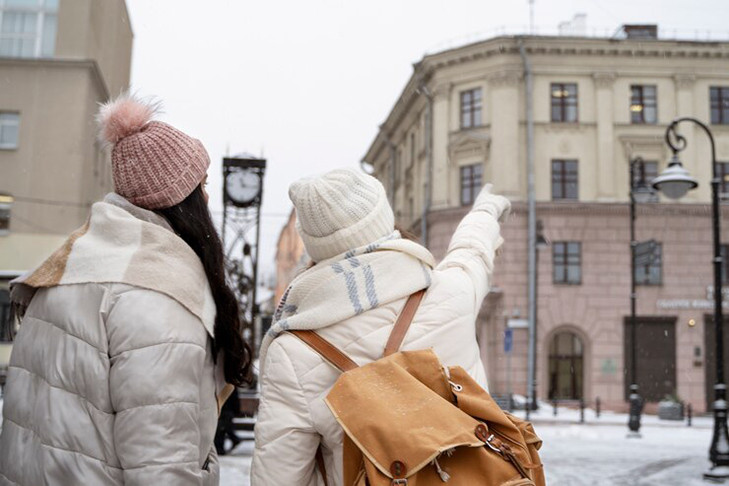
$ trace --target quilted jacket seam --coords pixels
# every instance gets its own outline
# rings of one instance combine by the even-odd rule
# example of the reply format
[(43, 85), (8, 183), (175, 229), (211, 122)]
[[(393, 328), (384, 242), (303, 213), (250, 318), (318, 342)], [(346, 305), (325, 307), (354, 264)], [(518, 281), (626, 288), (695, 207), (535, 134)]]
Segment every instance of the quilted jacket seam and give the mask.
[(59, 446), (46, 443), (42, 440), (42, 436), (38, 432), (31, 428), (26, 427), (14, 420), (6, 417), (3, 419), (14, 424), (18, 427), (22, 429), (30, 431), (39, 441), (40, 445), (47, 448), (56, 449), (62, 451), (81, 455), (97, 461), (108, 467), (112, 469), (116, 469), (121, 470), (121, 468), (116, 467), (109, 464), (105, 459), (101, 459), (84, 452), (76, 450), (64, 448)]
[(66, 392), (70, 394), (78, 397), (85, 402), (89, 404), (95, 409), (100, 412), (107, 415), (113, 415), (115, 411), (107, 411), (103, 410), (96, 405), (92, 402), (85, 396), (78, 392), (67, 389), (54, 384), (50, 383), (46, 377), (28, 369), (20, 366), (15, 365), (11, 365), (7, 368), (12, 368), (20, 370), (25, 372), (40, 379), (50, 387), (56, 389)]
[(194, 405), (199, 407), (199, 403), (196, 401), (174, 400), (169, 402), (148, 404), (137, 405), (130, 407), (118, 410), (116, 412), (117, 415), (133, 410), (141, 408), (150, 407), (159, 407), (177, 405)]
[(38, 317), (31, 315), (24, 318), (23, 321), (27, 319), (31, 319), (57, 329), (63, 333), (93, 348), (100, 354), (104, 356), (108, 356), (108, 352), (101, 349), (97, 346), (91, 343), (85, 339), (54, 323)]
[(152, 347), (166, 345), (187, 345), (194, 346), (203, 350), (203, 352), (207, 353), (206, 347), (198, 343), (186, 341), (166, 341), (132, 348), (119, 352), (114, 355), (110, 355), (111, 358), (116, 358), (125, 354), (136, 351)]

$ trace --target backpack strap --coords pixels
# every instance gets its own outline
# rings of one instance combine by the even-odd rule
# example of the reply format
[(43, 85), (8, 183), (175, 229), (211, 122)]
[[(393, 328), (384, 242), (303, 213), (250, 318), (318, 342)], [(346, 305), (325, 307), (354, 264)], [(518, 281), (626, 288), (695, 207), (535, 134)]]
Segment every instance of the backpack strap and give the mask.
[(288, 332), (293, 334), (309, 346), (338, 369), (344, 372), (359, 367), (354, 361), (332, 344), (315, 332), (311, 330), (293, 330)]
[(406, 302), (397, 320), (394, 325), (389, 338), (385, 346), (384, 355), (386, 357), (399, 351), (400, 347), (409, 328), (413, 318), (418, 308), (427, 289), (423, 289), (412, 294)]

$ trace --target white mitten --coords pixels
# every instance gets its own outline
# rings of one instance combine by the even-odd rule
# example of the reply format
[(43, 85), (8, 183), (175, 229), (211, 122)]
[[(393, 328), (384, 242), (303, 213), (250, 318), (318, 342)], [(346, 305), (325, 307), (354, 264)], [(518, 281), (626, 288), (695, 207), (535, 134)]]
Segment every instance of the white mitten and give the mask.
[(481, 210), (486, 211), (493, 215), (499, 222), (503, 222), (510, 213), (511, 205), (510, 201), (505, 197), (491, 193), (492, 184), (488, 182), (481, 190), (473, 206), (474, 210)]

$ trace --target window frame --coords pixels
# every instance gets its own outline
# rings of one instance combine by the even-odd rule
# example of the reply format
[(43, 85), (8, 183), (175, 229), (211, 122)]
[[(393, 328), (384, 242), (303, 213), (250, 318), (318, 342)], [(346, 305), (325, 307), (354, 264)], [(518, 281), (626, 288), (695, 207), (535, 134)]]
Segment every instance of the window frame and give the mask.
[[(579, 164), (577, 159), (551, 159), (551, 199), (554, 201), (579, 201)], [(567, 168), (574, 163), (574, 180), (571, 180), (571, 173)], [(569, 193), (570, 184), (574, 184), (574, 196), (572, 197)], [(559, 194), (556, 195), (555, 186), (558, 182), (560, 189)], [(555, 172), (555, 166), (559, 166), (559, 170)], [(559, 173), (559, 180), (554, 179)]]
[[(579, 89), (577, 83), (550, 83), (550, 121), (554, 123), (579, 123)], [(569, 108), (574, 107), (574, 119), (568, 119)], [(570, 94), (567, 87), (574, 87), (574, 93)], [(558, 109), (559, 116), (555, 117), (555, 108)], [(557, 92), (561, 93), (560, 96), (554, 96)]]
[[(658, 261), (654, 262), (649, 265), (634, 265), (635, 270), (635, 274), (634, 276), (636, 285), (641, 286), (661, 286), (663, 283), (662, 279), (663, 275), (662, 269), (663, 255), (661, 242), (655, 242), (658, 249), (659, 247), (658, 256)], [(653, 280), (651, 270), (657, 268), (657, 279)]]
[[(580, 241), (558, 241), (552, 243), (552, 258), (553, 270), (552, 272), (553, 284), (558, 285), (582, 285), (582, 247)], [(571, 266), (577, 269), (577, 279), (570, 278), (570, 270)], [(574, 253), (570, 253), (570, 247), (578, 249)], [(570, 256), (574, 257), (570, 262)]]
[[(30, 56), (16, 53), (12, 53), (4, 54), (0, 51), (0, 57), (21, 58), (51, 58), (55, 55), (56, 40), (58, 32), (58, 0), (36, 0), (36, 6), (7, 6), (7, 0), (0, 0), (0, 46), (3, 39), (8, 39), (33, 40), (33, 51)], [(32, 34), (26, 33), (3, 33), (2, 28), (4, 15), (9, 13), (20, 14), (35, 14), (35, 30)], [(45, 53), (45, 48), (44, 39), (47, 33), (46, 30), (47, 24), (52, 17), (55, 24), (52, 32), (53, 38), (48, 47), (49, 52)]]
[[(460, 120), (459, 119), (460, 129), (468, 129), (482, 127), (483, 99), (482, 89), (478, 87), (467, 90), (464, 90), (459, 93), (459, 98), (460, 102), (459, 106)], [(463, 122), (468, 119), (467, 123)], [(466, 98), (470, 95), (469, 99)]]
[[(712, 125), (729, 125), (729, 86), (710, 86), (709, 88), (710, 120)], [(716, 91), (717, 95), (716, 101), (713, 95)]]
[[(654, 125), (658, 123), (657, 89), (657, 85), (630, 85), (631, 90), (630, 105), (631, 124), (641, 124)], [(652, 108), (654, 116), (653, 120), (646, 120), (646, 108)], [(653, 89), (652, 96), (646, 94), (647, 89)], [(634, 111), (633, 106), (641, 108)], [(637, 98), (634, 90), (638, 90)]]
[[(5, 194), (0, 194), (0, 236), (5, 236), (10, 234), (10, 227), (12, 215), (13, 197)], [(5, 217), (4, 215), (8, 215)]]
[[(20, 136), (20, 112), (16, 111), (4, 110), (0, 110), (0, 150), (16, 150), (19, 148)], [(8, 126), (14, 126), (16, 130), (16, 137), (14, 143), (8, 144), (2, 144), (2, 135), (4, 128)], [(3, 120), (2, 115), (14, 115), (14, 123)]]
[(719, 192), (719, 197), (725, 197), (729, 196), (729, 162), (716, 162), (716, 171), (720, 181)]
[[(459, 167), (460, 195), (460, 200), (461, 206), (469, 206), (473, 204), (481, 188), (483, 179), (483, 167), (481, 163), (465, 165)], [(470, 192), (470, 198), (465, 198), (465, 189), (468, 188)]]

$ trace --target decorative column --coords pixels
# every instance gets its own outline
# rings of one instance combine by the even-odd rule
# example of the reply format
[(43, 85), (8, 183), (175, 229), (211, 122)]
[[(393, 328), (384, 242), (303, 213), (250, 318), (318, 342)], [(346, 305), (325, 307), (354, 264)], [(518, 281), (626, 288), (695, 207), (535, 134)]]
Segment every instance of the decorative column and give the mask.
[(491, 145), (489, 159), (492, 165), (492, 172), (499, 175), (498, 180), (498, 191), (505, 196), (519, 200), (526, 201), (526, 150), (520, 150), (522, 140), (526, 138), (521, 136), (520, 117), (520, 89), (523, 73), (519, 71), (504, 71), (495, 73), (487, 78), (488, 102), (491, 124)]
[(614, 200), (617, 196), (615, 180), (617, 176), (614, 149), (613, 87), (616, 77), (615, 73), (609, 72), (593, 73), (595, 89), (595, 108), (597, 127), (596, 147), (597, 151), (596, 188), (596, 200), (601, 201)]

